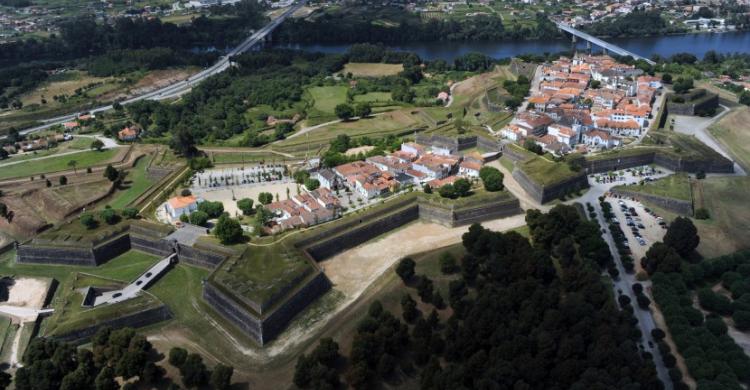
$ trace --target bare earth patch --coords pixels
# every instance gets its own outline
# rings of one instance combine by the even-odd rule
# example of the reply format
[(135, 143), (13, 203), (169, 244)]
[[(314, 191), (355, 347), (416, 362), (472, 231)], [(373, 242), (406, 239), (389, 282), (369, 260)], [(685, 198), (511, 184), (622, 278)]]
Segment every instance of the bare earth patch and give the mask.
[(194, 194), (208, 201), (219, 201), (224, 204), (224, 208), (230, 215), (234, 216), (241, 213), (237, 207), (236, 200), (247, 198), (251, 199), (258, 205), (258, 195), (262, 192), (268, 192), (272, 194), (280, 200), (287, 200), (287, 188), (289, 191), (289, 195), (294, 196), (298, 194), (297, 189), (297, 184), (293, 182), (277, 183), (270, 184), (266, 183), (245, 185), (236, 187), (205, 191), (193, 189)]
[(353, 76), (368, 77), (375, 77), (395, 75), (403, 70), (403, 64), (369, 63), (347, 63), (344, 68), (343, 73), (352, 73)]
[(360, 153), (366, 153), (374, 149), (374, 146), (369, 145), (371, 146), (362, 146), (348, 149), (345, 153), (348, 156), (356, 155)]
[(36, 309), (41, 309), (44, 303), (48, 288), (48, 280), (22, 277), (14, 279), (15, 283), (9, 290), (9, 300), (4, 303), (8, 305)]

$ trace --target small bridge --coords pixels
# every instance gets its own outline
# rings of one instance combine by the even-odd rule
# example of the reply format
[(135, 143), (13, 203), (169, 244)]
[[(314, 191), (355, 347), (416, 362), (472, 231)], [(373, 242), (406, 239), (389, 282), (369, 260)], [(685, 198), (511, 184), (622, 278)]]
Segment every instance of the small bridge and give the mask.
[(554, 21), (558, 28), (563, 31), (572, 35), (575, 43), (576, 37), (587, 41), (589, 48), (591, 44), (595, 45), (603, 49), (605, 53), (611, 52), (621, 56), (629, 56), (637, 60), (643, 60), (654, 66), (655, 62), (649, 59), (634, 53), (586, 33), (562, 22)]

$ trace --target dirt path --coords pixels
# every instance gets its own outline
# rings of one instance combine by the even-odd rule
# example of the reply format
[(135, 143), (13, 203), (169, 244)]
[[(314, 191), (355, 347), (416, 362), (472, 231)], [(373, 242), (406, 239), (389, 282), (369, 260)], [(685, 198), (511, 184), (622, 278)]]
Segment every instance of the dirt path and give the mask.
[[(655, 322), (659, 328), (665, 331), (666, 336), (664, 340), (669, 346), (676, 359), (676, 365), (682, 374), (684, 383), (691, 389), (696, 389), (697, 384), (690, 374), (687, 368), (684, 357), (679, 352), (670, 332), (660, 308), (651, 295), (652, 304), (652, 312)], [(650, 296), (651, 294), (650, 287), (647, 292)]]
[(21, 366), (18, 359), (18, 351), (19, 349), (24, 326), (24, 322), (20, 322), (19, 328), (17, 329), (11, 350), (10, 361), (9, 363), (11, 367)]
[(223, 153), (245, 153), (272, 154), (276, 154), (284, 157), (291, 158), (296, 158), (294, 155), (273, 150), (269, 149), (250, 149), (242, 147), (212, 147), (199, 147), (200, 150), (204, 152)]

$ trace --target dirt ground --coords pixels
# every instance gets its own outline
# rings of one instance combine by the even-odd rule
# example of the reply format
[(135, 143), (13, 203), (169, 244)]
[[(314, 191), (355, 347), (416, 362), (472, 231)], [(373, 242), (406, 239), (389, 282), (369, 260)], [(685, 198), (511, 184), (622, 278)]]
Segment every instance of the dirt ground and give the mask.
[(374, 146), (369, 145), (371, 146), (362, 146), (354, 148), (348, 149), (345, 153), (347, 156), (356, 155), (359, 153), (366, 153), (374, 149)]
[(368, 77), (373, 77), (388, 76), (397, 74), (403, 70), (403, 65), (401, 64), (368, 63), (347, 63), (342, 72), (343, 74), (350, 73), (355, 76)]
[(188, 68), (186, 69), (174, 69), (156, 70), (149, 72), (146, 76), (142, 78), (134, 85), (126, 91), (118, 90), (103, 96), (99, 99), (106, 100), (110, 100), (143, 94), (186, 79), (199, 70), (196, 68)]
[(262, 192), (269, 192), (281, 200), (287, 199), (286, 190), (289, 189), (290, 196), (294, 196), (298, 194), (297, 190), (298, 185), (292, 181), (287, 183), (276, 183), (270, 184), (266, 183), (238, 186), (231, 188), (225, 188), (207, 191), (201, 190), (194, 190), (193, 193), (207, 201), (220, 201), (224, 204), (224, 208), (229, 214), (233, 216), (241, 213), (237, 207), (236, 200), (244, 198), (251, 198), (257, 205), (258, 201), (258, 195)]
[(23, 277), (14, 279), (15, 283), (9, 290), (9, 300), (4, 304), (15, 306), (37, 309), (41, 309), (49, 287), (48, 280)]

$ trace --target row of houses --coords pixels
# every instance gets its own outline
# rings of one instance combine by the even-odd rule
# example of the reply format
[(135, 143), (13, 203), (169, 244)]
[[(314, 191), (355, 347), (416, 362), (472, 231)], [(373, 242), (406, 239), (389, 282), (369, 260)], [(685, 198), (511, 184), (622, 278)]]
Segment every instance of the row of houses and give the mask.
[(277, 233), (287, 230), (302, 227), (306, 227), (329, 221), (339, 217), (342, 209), (341, 204), (337, 196), (328, 188), (322, 187), (315, 190), (303, 193), (292, 198), (271, 203), (266, 206), (274, 215), (274, 218), (264, 227), (269, 234)]
[(56, 134), (41, 138), (30, 140), (20, 141), (13, 144), (7, 144), (2, 147), (4, 150), (10, 154), (14, 154), (20, 152), (29, 152), (39, 150), (44, 150), (52, 147), (60, 143), (72, 140), (74, 136), (68, 133), (63, 134)]
[(367, 199), (371, 199), (388, 193), (397, 191), (400, 186), (409, 184), (414, 185), (430, 184), (433, 188), (450, 183), (460, 176), (469, 177), (479, 177), (479, 172), (485, 161), (485, 157), (476, 152), (464, 155), (458, 155), (449, 149), (438, 147), (428, 147), (412, 142), (402, 144), (400, 150), (386, 155), (369, 157), (364, 161), (357, 161), (337, 166), (331, 169), (322, 169), (315, 173), (315, 177), (321, 183), (321, 187), (335, 190), (347, 188)]
[(531, 139), (546, 150), (559, 155), (567, 153), (580, 145), (596, 148), (610, 148), (620, 145), (623, 137), (639, 137), (649, 125), (653, 104), (657, 91), (662, 87), (660, 79), (642, 74), (641, 70), (631, 65), (621, 64), (608, 56), (578, 55), (571, 59), (563, 58), (543, 66), (538, 90), (533, 91), (528, 99), (529, 109), (516, 115), (509, 125), (500, 130), (500, 136), (518, 142)]

